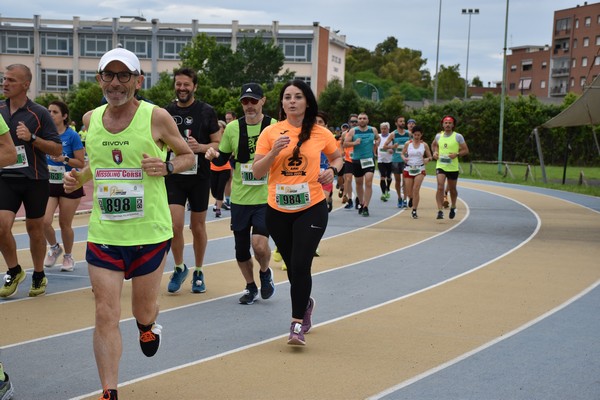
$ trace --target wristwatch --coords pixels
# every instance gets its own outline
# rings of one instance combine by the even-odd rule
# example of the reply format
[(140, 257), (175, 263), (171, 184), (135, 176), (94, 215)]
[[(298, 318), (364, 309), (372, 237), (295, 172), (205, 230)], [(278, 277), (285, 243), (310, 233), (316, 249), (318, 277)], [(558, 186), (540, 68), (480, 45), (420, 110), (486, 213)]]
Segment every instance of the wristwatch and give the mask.
[(333, 173), (334, 171), (334, 176), (337, 176), (338, 175), (338, 171), (337, 168), (336, 168), (333, 166), (329, 166), (329, 169), (332, 169)]
[(71, 159), (67, 156), (65, 156), (63, 162), (64, 165), (68, 165), (68, 164), (70, 160)]
[(33, 143), (37, 138), (38, 137), (34, 134), (31, 134), (30, 141), (30, 143)]
[(166, 169), (167, 171), (167, 175), (169, 175), (173, 174), (174, 170), (174, 166), (173, 165), (170, 161), (166, 161), (168, 162), (165, 162)]

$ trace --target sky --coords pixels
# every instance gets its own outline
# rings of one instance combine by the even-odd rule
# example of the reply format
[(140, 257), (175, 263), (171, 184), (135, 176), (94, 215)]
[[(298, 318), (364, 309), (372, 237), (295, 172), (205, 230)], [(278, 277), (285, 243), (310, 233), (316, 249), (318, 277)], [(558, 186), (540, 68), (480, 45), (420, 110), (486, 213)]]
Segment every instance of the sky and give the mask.
[[(271, 24), (274, 20), (283, 25), (312, 25), (314, 21), (345, 35), (347, 44), (372, 50), (391, 35), (398, 39), (398, 46), (420, 51), (427, 62), (426, 68), (434, 75), (437, 64), (447, 66), (459, 65), (460, 75), (464, 78), (468, 65), (468, 80), (479, 77), (485, 86), (502, 80), (503, 51), (506, 32), (506, 47), (551, 45), (554, 11), (582, 6), (585, 1), (565, 0), (406, 0), (306, 0), (291, 2), (268, 0), (240, 1), (220, 0), (177, 0), (173, 1), (155, 0), (134, 1), (116, 0), (85, 0), (50, 2), (43, 0), (27, 0), (27, 8), (17, 1), (4, 1), (0, 11), (2, 17), (31, 18), (35, 15), (50, 19), (71, 19), (74, 15), (86, 20), (127, 16), (144, 16), (147, 20), (158, 19), (163, 23), (189, 23), (196, 18), (201, 24), (228, 23), (236, 19), (241, 24)], [(479, 14), (463, 15), (462, 9), (479, 9)], [(508, 7), (508, 23), (506, 27), (507, 3)]]

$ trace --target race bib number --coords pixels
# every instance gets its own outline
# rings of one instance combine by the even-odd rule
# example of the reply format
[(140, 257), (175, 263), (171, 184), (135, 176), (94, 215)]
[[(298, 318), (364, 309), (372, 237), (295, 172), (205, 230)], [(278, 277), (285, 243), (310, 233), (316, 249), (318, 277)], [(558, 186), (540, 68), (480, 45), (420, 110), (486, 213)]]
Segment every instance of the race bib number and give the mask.
[(281, 209), (294, 210), (304, 208), (310, 204), (310, 193), (308, 183), (300, 183), (302, 184), (290, 185), (284, 185), (280, 184), (276, 185), (276, 191), (275, 195), (277, 204)]
[(424, 166), (410, 166), (407, 168), (410, 176), (415, 176), (421, 174), (424, 168)]
[(268, 178), (268, 174), (260, 179), (256, 179), (253, 174), (252, 169), (252, 163), (241, 163), (240, 168), (241, 176), (243, 185), (248, 185), (255, 186), (267, 184)]
[(29, 166), (27, 157), (24, 145), (20, 145), (18, 146), (14, 146), (16, 147), (17, 155), (17, 162), (14, 164), (9, 166), (3, 167), (6, 169), (15, 169), (19, 168), (28, 167)]
[(360, 159), (360, 164), (362, 169), (365, 169), (370, 167), (374, 167), (375, 163), (373, 158), (367, 158), (365, 159)]
[(129, 219), (140, 218), (144, 216), (144, 191), (143, 184), (134, 184), (120, 183), (116, 184), (98, 185), (97, 194), (97, 200), (100, 208), (102, 220), (125, 220)]
[[(192, 167), (189, 169), (185, 171), (176, 174), (185, 175), (195, 175), (197, 174), (198, 166), (198, 154), (194, 154), (195, 158), (195, 161)], [(172, 153), (171, 152), (170, 161), (174, 159), (175, 155), (176, 154)]]
[(404, 144), (399, 144), (397, 148), (395, 149), (395, 153), (400, 154), (402, 153), (404, 148)]
[(452, 163), (452, 159), (447, 155), (440, 155), (439, 158), (440, 163), (443, 164), (448, 164), (448, 165)]
[(62, 184), (63, 182), (63, 178), (66, 170), (64, 166), (48, 165), (49, 175), (50, 175), (49, 179), (49, 183), (54, 184)]

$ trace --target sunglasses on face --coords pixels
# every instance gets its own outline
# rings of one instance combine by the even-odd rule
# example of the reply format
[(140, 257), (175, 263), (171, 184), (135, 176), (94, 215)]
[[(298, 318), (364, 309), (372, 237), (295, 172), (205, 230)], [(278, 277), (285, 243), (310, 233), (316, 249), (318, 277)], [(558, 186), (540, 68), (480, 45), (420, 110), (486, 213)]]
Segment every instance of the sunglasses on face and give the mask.
[(358, 120), (351, 120), (348, 122), (355, 124), (359, 123), (358, 122)]
[(250, 103), (254, 105), (256, 105), (259, 101), (258, 99), (250, 98), (242, 98), (241, 101), (242, 105), (246, 105)]

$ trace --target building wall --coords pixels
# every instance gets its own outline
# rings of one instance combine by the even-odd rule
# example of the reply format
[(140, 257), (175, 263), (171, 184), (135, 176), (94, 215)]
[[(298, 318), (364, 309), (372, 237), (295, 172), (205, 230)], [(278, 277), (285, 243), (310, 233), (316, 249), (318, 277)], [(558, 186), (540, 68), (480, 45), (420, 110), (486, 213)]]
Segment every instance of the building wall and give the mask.
[(538, 97), (562, 97), (569, 93), (581, 94), (585, 88), (600, 72), (600, 3), (590, 4), (586, 2), (581, 5), (567, 9), (555, 11), (552, 28), (552, 44), (540, 46), (523, 46), (511, 48), (511, 54), (507, 56), (507, 72), (506, 93), (511, 96), (532, 94)]
[(203, 32), (216, 38), (218, 43), (230, 46), (235, 51), (238, 41), (245, 36), (261, 35), (265, 38), (271, 38), (284, 49), (285, 62), (282, 68), (296, 72), (296, 76), (309, 82), (317, 95), (334, 76), (344, 76), (345, 71), (336, 64), (336, 74), (330, 74), (330, 53), (337, 54), (341, 59), (345, 59), (346, 44), (345, 37), (334, 32), (316, 22), (311, 25), (280, 25), (277, 20), (270, 25), (241, 25), (237, 20), (229, 24), (199, 24), (196, 19), (188, 23), (163, 23), (156, 19), (150, 21), (140, 18), (123, 17), (97, 21), (84, 21), (74, 16), (72, 20), (61, 20), (43, 19), (38, 14), (30, 19), (0, 17), (0, 76), (11, 63), (21, 63), (30, 67), (34, 76), (29, 95), (33, 98), (45, 93), (58, 93), (83, 80), (94, 80), (99, 60), (102, 54), (120, 44), (137, 54), (146, 77), (146, 84), (151, 85), (158, 80), (160, 72), (170, 72), (179, 65), (178, 53), (184, 45), (190, 42), (194, 35)]

